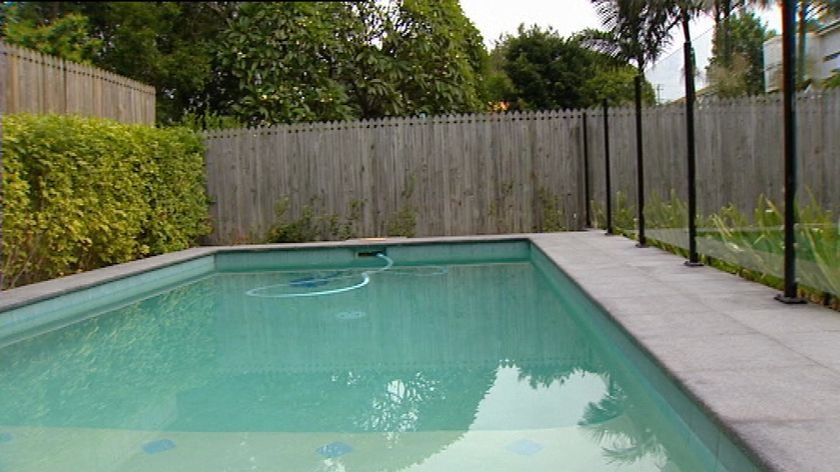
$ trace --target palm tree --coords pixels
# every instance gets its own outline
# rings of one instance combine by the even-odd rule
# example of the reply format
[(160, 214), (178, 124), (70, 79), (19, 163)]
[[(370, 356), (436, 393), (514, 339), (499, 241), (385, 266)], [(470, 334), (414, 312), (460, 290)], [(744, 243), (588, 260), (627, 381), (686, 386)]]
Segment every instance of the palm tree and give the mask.
[(766, 8), (773, 4), (775, 0), (708, 0), (702, 9), (706, 13), (712, 14), (715, 24), (715, 34), (718, 38), (719, 43), (722, 47), (721, 56), (721, 63), (728, 68), (731, 64), (732, 54), (731, 40), (729, 30), (729, 21), (736, 9), (752, 7)]
[(656, 458), (658, 462), (670, 462), (670, 452), (655, 430), (644, 424), (649, 415), (644, 406), (631, 398), (609, 373), (601, 374), (607, 386), (607, 392), (597, 403), (588, 403), (578, 424), (587, 432), (591, 440), (602, 447), (602, 453), (608, 462), (625, 465), (633, 464), (644, 458)]
[(589, 31), (584, 41), (591, 48), (634, 63), (640, 76), (644, 76), (644, 70), (647, 64), (656, 60), (670, 41), (670, 29), (673, 24), (674, 12), (672, 1), (664, 0), (592, 0), (606, 32)]
[[(798, 21), (797, 42), (797, 83), (801, 87), (806, 86), (805, 79), (806, 49), (806, 35), (809, 23), (821, 16), (840, 14), (840, 0), (797, 0)], [(738, 8), (753, 7), (767, 8), (774, 3), (778, 3), (782, 1), (764, 0), (711, 0), (711, 7), (704, 10), (713, 12), (716, 35), (721, 35), (722, 53), (722, 63), (727, 67), (731, 65), (732, 53), (731, 42), (729, 36), (728, 22), (733, 12)]]
[(583, 44), (612, 55), (635, 63), (638, 72), (635, 78), (636, 106), (637, 192), (638, 247), (646, 247), (644, 209), (644, 177), (641, 91), (644, 80), (644, 70), (648, 62), (655, 61), (669, 42), (674, 8), (672, 0), (591, 0), (594, 5), (603, 25), (607, 28), (607, 32), (584, 40)]

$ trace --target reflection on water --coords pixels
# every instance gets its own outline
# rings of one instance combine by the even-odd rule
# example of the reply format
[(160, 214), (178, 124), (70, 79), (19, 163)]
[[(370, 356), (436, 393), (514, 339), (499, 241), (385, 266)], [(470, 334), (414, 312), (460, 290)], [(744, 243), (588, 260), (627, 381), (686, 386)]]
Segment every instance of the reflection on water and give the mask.
[[(0, 433), (17, 439), (0, 445), (0, 470), (66, 470), (76, 460), (77, 470), (156, 470), (150, 460), (165, 460), (176, 470), (277, 470), (275, 459), (296, 470), (504, 470), (539, 467), (539, 459), (555, 470), (559, 460), (569, 470), (702, 470), (668, 416), (657, 409), (643, 383), (628, 377), (608, 349), (598, 343), (530, 263), (450, 267), (448, 271), (401, 268), (399, 273), (375, 273), (365, 288), (324, 297), (281, 299), (248, 297), (246, 291), (291, 277), (283, 273), (221, 274), (63, 329), (35, 336), (0, 350)], [(83, 442), (86, 455), (75, 454)], [(426, 277), (411, 277), (412, 269)]]

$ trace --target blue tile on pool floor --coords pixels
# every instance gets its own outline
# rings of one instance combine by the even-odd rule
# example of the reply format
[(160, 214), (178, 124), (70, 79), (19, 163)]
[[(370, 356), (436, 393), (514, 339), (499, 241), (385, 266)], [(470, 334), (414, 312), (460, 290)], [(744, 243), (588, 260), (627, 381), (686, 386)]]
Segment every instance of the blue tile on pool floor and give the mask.
[(2, 444), (9, 443), (13, 441), (14, 437), (11, 433), (7, 432), (0, 432), (0, 444)]
[(326, 458), (336, 458), (348, 453), (354, 449), (351, 446), (342, 442), (333, 442), (320, 447), (316, 450), (320, 455)]
[(522, 439), (511, 444), (506, 448), (510, 451), (521, 455), (525, 455), (530, 456), (535, 454), (542, 450), (543, 446), (537, 443), (527, 439)]
[(162, 439), (160, 440), (152, 441), (143, 445), (142, 450), (148, 454), (155, 454), (163, 452), (171, 449), (175, 447), (175, 443), (168, 439)]

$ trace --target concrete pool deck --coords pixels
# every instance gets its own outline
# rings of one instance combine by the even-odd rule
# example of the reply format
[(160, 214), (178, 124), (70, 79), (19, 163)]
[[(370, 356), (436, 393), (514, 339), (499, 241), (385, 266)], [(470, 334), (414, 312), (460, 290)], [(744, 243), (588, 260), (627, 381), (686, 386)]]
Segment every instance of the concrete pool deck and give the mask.
[(682, 258), (655, 248), (637, 248), (634, 241), (621, 237), (606, 237), (601, 231), (529, 235), (530, 239), (609, 312), (616, 321), (692, 395), (701, 403), (718, 422), (749, 449), (769, 470), (792, 471), (835, 471), (840, 469), (840, 342), (840, 313), (814, 305), (785, 305), (773, 300), (776, 290), (708, 267), (685, 267)]
[(813, 305), (784, 305), (774, 300), (775, 290), (708, 267), (688, 268), (678, 256), (653, 248), (636, 249), (634, 241), (619, 236), (605, 237), (602, 231), (466, 237), (360, 240), (326, 243), (197, 248), (79, 274), (0, 293), (0, 312), (50, 297), (226, 251), (254, 251), (301, 248), (491, 241), (529, 239), (611, 315), (662, 368), (681, 384), (682, 388), (708, 410), (709, 415), (757, 458), (764, 469), (784, 471), (831, 471), (840, 469), (840, 386), (840, 313)]

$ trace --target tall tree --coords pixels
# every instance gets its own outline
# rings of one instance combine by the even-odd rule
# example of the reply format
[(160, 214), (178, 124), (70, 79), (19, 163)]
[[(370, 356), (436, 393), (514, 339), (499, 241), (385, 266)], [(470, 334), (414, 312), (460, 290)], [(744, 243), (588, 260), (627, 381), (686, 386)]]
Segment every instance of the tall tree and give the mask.
[(729, 22), (739, 9), (742, 11), (752, 7), (766, 8), (776, 2), (773, 0), (709, 0), (712, 4), (703, 10), (711, 13), (714, 19), (715, 27), (715, 39), (719, 45), (720, 54), (719, 52), (720, 63), (728, 67), (732, 58), (734, 39), (730, 33)]
[(647, 65), (656, 60), (671, 40), (670, 30), (674, 22), (675, 15), (673, 2), (665, 0), (591, 0), (606, 31), (601, 33), (590, 32), (587, 42), (592, 48), (634, 62), (638, 72), (642, 76)]
[(765, 89), (763, 62), (763, 45), (770, 35), (765, 25), (756, 14), (750, 11), (743, 11), (730, 19), (728, 23), (729, 36), (731, 43), (728, 59), (725, 55), (722, 35), (717, 35), (713, 38), (712, 55), (707, 71), (707, 76), (711, 85), (718, 95), (726, 97), (761, 94)]
[[(494, 59), (495, 75), (490, 74), (496, 84), (494, 100), (508, 103), (511, 109), (524, 110), (570, 108), (582, 108), (592, 106), (607, 98), (613, 103), (631, 102), (635, 93), (632, 84), (635, 69), (626, 62), (588, 49), (582, 45), (578, 37), (564, 38), (550, 28), (544, 30), (536, 26), (526, 29), (520, 24), (517, 34), (504, 36), (491, 54)], [(653, 100), (653, 88), (646, 84), (646, 97)]]
[(341, 68), (354, 53), (347, 41), (347, 30), (352, 29), (354, 20), (349, 5), (342, 3), (244, 3), (220, 38), (219, 63), (224, 72), (230, 74), (236, 86), (227, 91), (227, 104), (230, 113), (252, 124), (349, 119), (353, 113), (344, 87), (340, 80)]
[(226, 102), (231, 113), (252, 124), (260, 124), (421, 114), (477, 111), (484, 107), (481, 82), (486, 56), (481, 37), (454, 0), (395, 0), (387, 3), (369, 1), (357, 3), (251, 3), (243, 5), (229, 27), (221, 36), (219, 59), (222, 70), (229, 74), (233, 86), (226, 89)]
[(71, 14), (55, 19), (47, 24), (40, 23), (22, 15), (20, 5), (10, 4), (0, 8), (3, 12), (0, 32), (0, 36), (9, 43), (21, 46), (38, 51), (42, 53), (61, 57), (67, 60), (82, 63), (91, 63), (95, 55), (102, 46), (102, 41), (91, 36), (88, 18), (78, 14)]
[[(226, 2), (15, 2), (15, 15), (8, 18), (4, 30), (9, 40), (15, 40), (8, 34), (23, 24), (38, 30), (55, 29), (55, 25), (66, 24), (69, 18), (78, 18), (78, 24), (85, 24), (85, 34), (77, 36), (72, 42), (78, 48), (86, 48), (88, 44), (96, 44), (94, 50), (81, 58), (108, 70), (154, 86), (157, 91), (157, 114), (159, 122), (170, 123), (179, 120), (185, 111), (204, 108), (213, 95), (210, 85), (213, 80), (214, 43), (235, 10), (236, 4)], [(54, 47), (45, 45), (41, 50), (73, 60), (80, 58)], [(50, 40), (54, 45), (60, 42)]]
[[(17, 27), (31, 44), (44, 43), (42, 50), (75, 60), (86, 59), (101, 68), (156, 86), (159, 122), (223, 123), (227, 115), (252, 124), (389, 116), (409, 114), (475, 111), (485, 106), (483, 74), (487, 57), (480, 34), (463, 13), (457, 0), (366, 0), (359, 2), (287, 2), (269, 3), (221, 2), (15, 2)], [(61, 26), (62, 35), (53, 34), (58, 25), (74, 25), (74, 29)], [(3, 3), (0, 11), (5, 19), (9, 4)]]
[(400, 87), (408, 102), (407, 106), (412, 113), (433, 113), (474, 111), (482, 107), (483, 73), (486, 67), (487, 55), (480, 33), (464, 14), (457, 0), (392, 0), (393, 9), (383, 41), (383, 50), (399, 64), (410, 67), (400, 79)]

